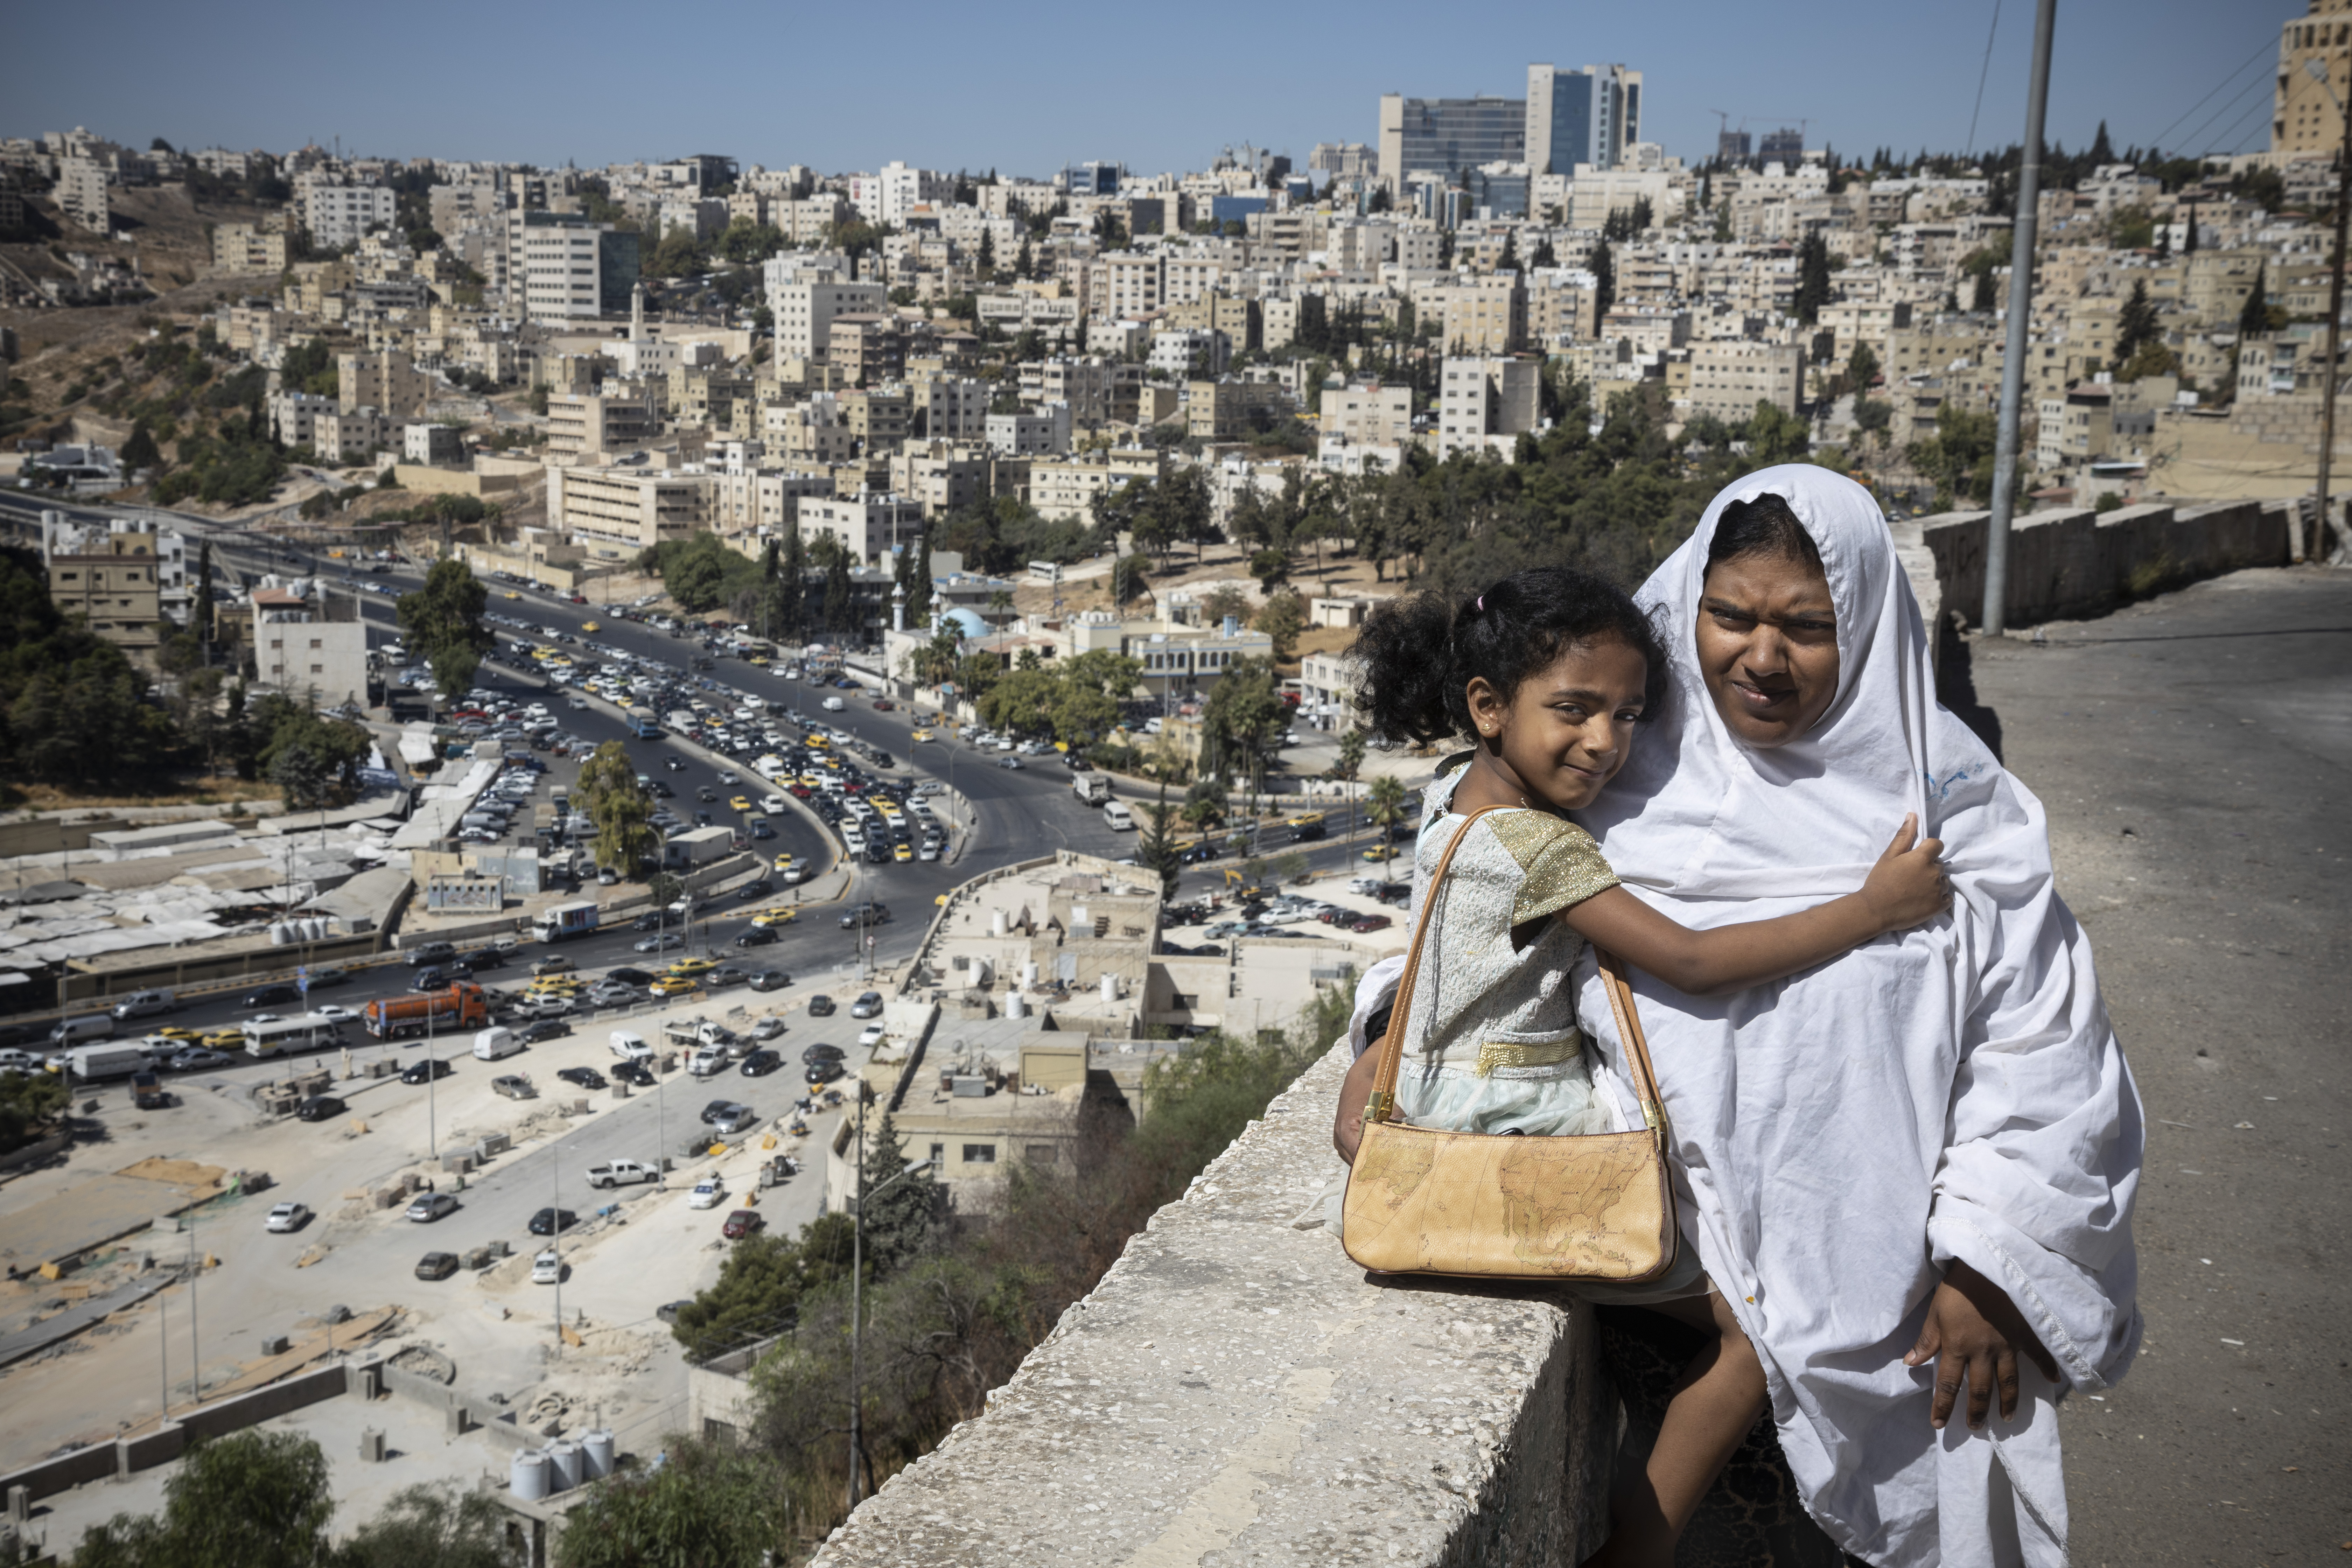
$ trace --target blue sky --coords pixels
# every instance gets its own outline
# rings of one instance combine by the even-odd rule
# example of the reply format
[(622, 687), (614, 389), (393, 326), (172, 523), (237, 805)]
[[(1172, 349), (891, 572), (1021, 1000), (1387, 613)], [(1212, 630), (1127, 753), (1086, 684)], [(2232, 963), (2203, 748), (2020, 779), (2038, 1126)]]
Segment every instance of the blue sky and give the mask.
[[(1222, 145), (1249, 142), (1304, 159), (1316, 141), (1375, 141), (1377, 95), (1522, 95), (1527, 62), (1622, 62), (1646, 73), (1648, 136), (1691, 160), (1712, 151), (1718, 109), (1759, 131), (1805, 117), (1812, 145), (1957, 148), (1967, 140), (1996, 0), (1938, 6), (1828, 0), (1801, 7), (1721, 0), (1570, 8), (1536, 4), (1195, 5), (1180, 8), (1068, 4), (842, 5), (461, 5), (441, 0), (369, 7), (239, 0), (211, 5), (55, 2), (24, 6), (5, 24), (13, 69), (0, 133), (21, 135), (80, 124), (125, 142), (289, 150), (313, 139), (366, 153), (590, 163), (703, 152), (841, 173), (901, 158), (924, 166), (1044, 174), (1070, 158), (1107, 157), (1141, 173), (1204, 166)], [(2193, 152), (2262, 148), (2279, 23), (2306, 8), (2293, 0), (2061, 0), (2050, 133), (2070, 148), (2085, 144), (2104, 117), (2118, 147), (2173, 130), (2167, 148)], [(2021, 137), (2033, 0), (2001, 0), (1977, 145)], [(24, 71), (33, 60), (73, 62), (69, 69)]]

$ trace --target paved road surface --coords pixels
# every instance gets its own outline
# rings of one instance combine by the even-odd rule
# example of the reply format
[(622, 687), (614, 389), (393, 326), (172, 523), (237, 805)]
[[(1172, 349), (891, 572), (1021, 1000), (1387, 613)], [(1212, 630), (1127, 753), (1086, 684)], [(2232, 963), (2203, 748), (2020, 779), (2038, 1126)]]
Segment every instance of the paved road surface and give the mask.
[(2352, 1347), (2343, 1296), (2352, 1247), (2352, 1100), (2347, 1100), (2347, 877), (2352, 858), (2352, 574), (2315, 570), (2239, 574), (2094, 623), (2048, 628), (2048, 647), (1978, 641), (1956, 676), (1972, 679), (2010, 764), (2048, 805), (2063, 891), (2091, 933), (2106, 1002), (2139, 1084), (2149, 1123), (2148, 1160), (2137, 1215), (2147, 1347), (2126, 1381), (2101, 1400), (2070, 1400), (2063, 1414), (2074, 1562), (2083, 1567), (2339, 1559), (2352, 1534)]

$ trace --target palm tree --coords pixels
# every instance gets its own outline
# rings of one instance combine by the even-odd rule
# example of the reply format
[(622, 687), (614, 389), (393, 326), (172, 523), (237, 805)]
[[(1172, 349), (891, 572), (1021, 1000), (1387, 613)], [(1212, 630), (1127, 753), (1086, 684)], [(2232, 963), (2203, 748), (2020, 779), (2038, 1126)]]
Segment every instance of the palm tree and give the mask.
[(1340, 738), (1337, 761), (1331, 771), (1331, 776), (1347, 785), (1348, 817), (1347, 842), (1351, 848), (1355, 814), (1353, 786), (1360, 774), (1367, 746), (1367, 736), (1360, 727), (1351, 726)]
[(1393, 829), (1407, 816), (1407, 796), (1403, 785), (1393, 774), (1383, 774), (1370, 781), (1367, 796), (1370, 820), (1382, 831), (1383, 865), (1391, 865), (1395, 856)]

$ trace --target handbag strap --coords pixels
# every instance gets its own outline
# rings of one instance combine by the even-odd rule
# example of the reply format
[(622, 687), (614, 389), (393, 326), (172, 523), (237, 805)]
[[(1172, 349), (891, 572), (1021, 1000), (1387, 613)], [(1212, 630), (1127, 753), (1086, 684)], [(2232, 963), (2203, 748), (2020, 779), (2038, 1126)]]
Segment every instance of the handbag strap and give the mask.
[[(1470, 813), (1447, 846), (1429, 879), (1375, 1071), (1375, 1077), (1364, 1116), (1368, 1122), (1395, 1121), (1395, 1092), (1412, 998), (1418, 984), (1422, 958), (1442, 888), (1454, 855), (1479, 816), (1506, 806), (1489, 805)], [(1623, 1047), (1625, 1064), (1633, 1079), (1645, 1127), (1664, 1137), (1667, 1126), (1645, 1038), (1622, 958), (1595, 948), (1601, 977)]]

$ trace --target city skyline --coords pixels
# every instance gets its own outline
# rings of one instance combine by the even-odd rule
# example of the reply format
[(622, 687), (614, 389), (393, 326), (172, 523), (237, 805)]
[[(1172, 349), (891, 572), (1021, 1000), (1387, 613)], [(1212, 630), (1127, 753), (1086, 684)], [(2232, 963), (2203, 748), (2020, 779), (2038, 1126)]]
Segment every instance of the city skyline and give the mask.
[[(801, 163), (827, 173), (872, 168), (893, 157), (925, 166), (1045, 174), (1073, 158), (1107, 157), (1141, 174), (1206, 166), (1223, 145), (1250, 142), (1304, 161), (1316, 142), (1378, 142), (1378, 97), (1523, 96), (1528, 64), (1622, 63), (1647, 74), (1644, 136), (1691, 163), (1714, 151), (1717, 109), (1755, 133), (1808, 121), (1807, 144), (1865, 158), (1873, 149), (1953, 151), (2006, 146), (2020, 137), (2032, 9), (2002, 11), (1979, 109), (1991, 8), (1906, 16), (1853, 4), (1817, 9), (1806, 25), (1753, 37), (1752, 9), (1712, 3), (1662, 17), (1562, 21), (1528, 4), (1483, 7), (1476, 25), (1418, 36), (1427, 14), (1388, 4), (1338, 11), (1296, 48), (1234, 49), (1233, 33), (1261, 15), (1224, 6), (1180, 35), (1043, 5), (976, 36), (966, 17), (919, 6), (910, 34), (952, 46), (894, 53), (887, 73), (797, 68), (800, 61), (874, 46), (842, 13), (802, 19), (723, 7), (706, 29), (625, 37), (631, 17), (614, 6), (537, 10), (488, 15), (431, 0), (401, 17), (451, 47), (425, 52), (387, 47), (381, 24), (278, 6), (241, 6), (246, 26), (197, 26), (184, 13), (142, 5), (115, 7), (100, 19), (110, 49), (104, 70), (63, 72), (18, 82), (5, 135), (81, 126), (126, 142), (287, 151), (312, 141), (365, 155), (593, 164), (710, 151), (771, 165)], [(2059, 12), (2049, 134), (2070, 149), (2086, 144), (2104, 120), (2117, 148), (2168, 135), (2168, 153), (2230, 152), (2261, 146), (2268, 126), (2266, 73), (2224, 75), (2249, 53), (2275, 50), (2279, 24), (2305, 8), (2289, 0), (2248, 9), (2086, 0)], [(14, 21), (10, 37), (30, 58), (87, 49), (92, 16), (51, 9)], [(518, 93), (493, 81), (515, 63), (593, 89)], [(2180, 112), (2218, 87), (2210, 125)], [(1739, 37), (1738, 45), (1688, 56), (1693, 37)], [(1084, 36), (1096, 52), (1075, 56), (1058, 40)], [(429, 88), (415, 75), (424, 58), (443, 73)]]

